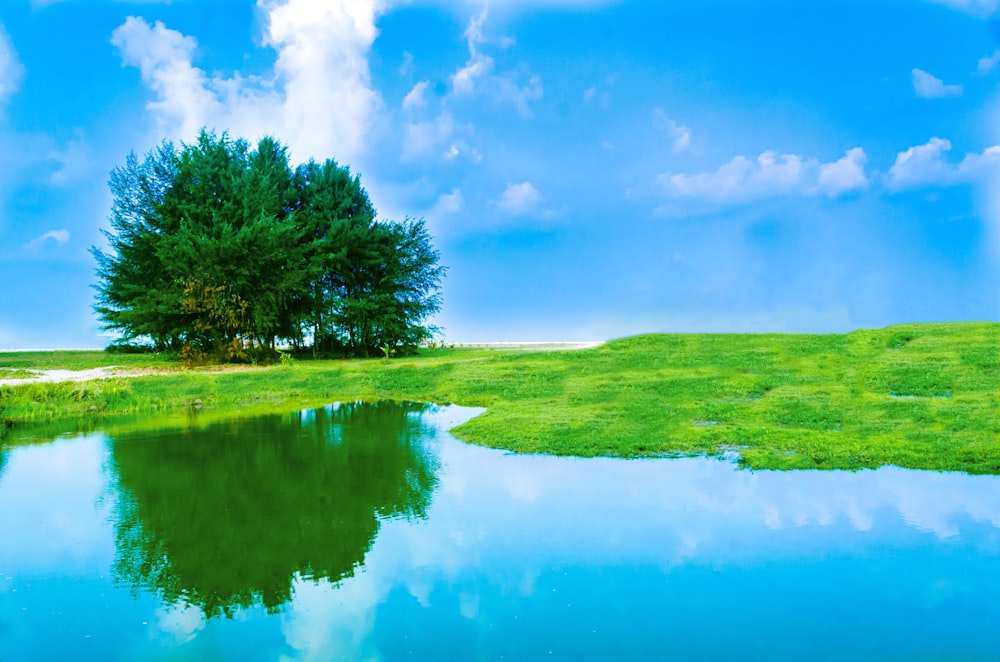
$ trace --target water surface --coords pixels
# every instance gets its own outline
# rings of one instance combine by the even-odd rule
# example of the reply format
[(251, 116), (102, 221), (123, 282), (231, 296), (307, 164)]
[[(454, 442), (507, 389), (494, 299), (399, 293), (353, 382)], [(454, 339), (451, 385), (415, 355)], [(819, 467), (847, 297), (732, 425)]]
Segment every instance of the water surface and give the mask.
[(891, 469), (856, 472), (749, 472), (712, 459), (643, 460), (579, 459), (513, 455), (463, 444), (444, 431), (477, 411), (452, 407), (385, 403), (345, 405), (218, 424), (130, 432), (126, 427), (9, 444), (0, 457), (0, 661), (80, 659), (123, 660), (671, 659), (850, 660), (887, 659), (1000, 660), (1000, 478)]

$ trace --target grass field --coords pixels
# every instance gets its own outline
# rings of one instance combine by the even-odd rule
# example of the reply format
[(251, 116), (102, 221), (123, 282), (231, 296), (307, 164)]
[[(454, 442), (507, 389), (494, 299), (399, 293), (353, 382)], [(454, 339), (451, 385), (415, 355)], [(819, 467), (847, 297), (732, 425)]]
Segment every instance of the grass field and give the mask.
[[(624, 338), (590, 350), (537, 352), (475, 349), (440, 350), (409, 359), (353, 361), (297, 361), (290, 365), (234, 370), (180, 370), (164, 357), (115, 355), (93, 352), (0, 354), (0, 368), (87, 368), (113, 364), (128, 368), (169, 369), (165, 374), (85, 382), (0, 387), (0, 419), (9, 427), (56, 421), (78, 421), (81, 426), (115, 414), (159, 412), (186, 422), (317, 405), (339, 400), (370, 399), (414, 400), (487, 407), (488, 411), (453, 431), (468, 442), (520, 452), (589, 456), (642, 456), (735, 452), (752, 468), (863, 468), (890, 464), (914, 468), (1000, 473), (1000, 324), (962, 323), (899, 326), (840, 335), (653, 335)], [(149, 417), (149, 425), (168, 424), (168, 420)]]

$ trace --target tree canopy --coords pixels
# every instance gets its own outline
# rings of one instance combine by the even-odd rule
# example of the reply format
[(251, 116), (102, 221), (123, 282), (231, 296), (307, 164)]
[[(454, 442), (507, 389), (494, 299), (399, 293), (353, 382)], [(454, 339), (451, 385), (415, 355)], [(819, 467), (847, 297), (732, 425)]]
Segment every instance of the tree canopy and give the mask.
[(165, 141), (141, 160), (133, 153), (111, 173), (110, 186), (113, 197), (107, 250), (91, 249), (98, 263), (97, 311), (106, 329), (118, 332), (126, 343), (137, 342), (225, 360), (242, 360), (273, 351), (279, 340), (316, 352), (367, 356), (380, 350), (409, 350), (434, 333), (425, 321), (440, 308), (439, 288), (444, 271), (422, 220), (380, 220), (358, 176), (332, 160), (305, 163), (292, 169), (286, 148), (270, 137), (256, 143), (203, 131), (192, 145)]

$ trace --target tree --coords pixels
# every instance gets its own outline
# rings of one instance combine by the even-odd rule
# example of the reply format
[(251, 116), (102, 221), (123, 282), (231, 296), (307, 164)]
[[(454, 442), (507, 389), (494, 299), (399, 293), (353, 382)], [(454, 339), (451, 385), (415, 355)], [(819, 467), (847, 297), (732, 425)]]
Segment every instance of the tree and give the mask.
[(380, 347), (410, 350), (434, 331), (423, 322), (441, 307), (438, 289), (444, 273), (422, 221), (380, 221), (359, 177), (330, 159), (321, 164), (311, 161), (292, 170), (285, 146), (267, 137), (252, 147), (244, 140), (202, 131), (196, 142), (177, 149), (167, 141), (141, 161), (133, 154), (111, 174), (111, 189), (114, 196), (107, 252), (92, 248), (98, 263), (98, 312), (106, 328), (120, 332), (125, 342), (147, 340), (159, 348), (183, 348), (191, 356), (210, 355), (222, 360), (242, 360), (272, 354), (279, 339), (303, 348), (310, 340), (315, 352), (368, 356)]
[(92, 252), (98, 262), (98, 302), (95, 309), (107, 329), (119, 332), (127, 342), (142, 337), (149, 338), (157, 348), (178, 347), (182, 330), (180, 301), (169, 287), (169, 277), (159, 254), (160, 243), (177, 229), (167, 226), (159, 210), (176, 174), (177, 155), (174, 145), (165, 141), (140, 163), (134, 152), (128, 155), (125, 165), (112, 170), (109, 185), (114, 198), (110, 219), (111, 231), (103, 231), (111, 250), (108, 254), (93, 247)]
[(425, 319), (440, 309), (440, 299), (437, 293), (445, 269), (437, 264), (440, 255), (433, 250), (423, 220), (408, 220), (401, 223), (374, 223), (370, 229), (369, 251), (364, 257), (351, 263), (344, 279), (351, 284), (343, 289), (335, 315), (338, 325), (347, 331), (350, 345), (354, 352), (367, 356), (379, 348), (410, 350), (433, 334), (434, 329), (413, 322)]
[[(291, 215), (291, 174), (286, 149), (268, 137), (261, 140), (252, 152), (245, 141), (219, 138), (203, 132), (196, 143), (182, 150), (172, 184), (165, 195), (159, 211), (177, 228), (160, 252), (174, 283), (186, 293), (196, 292), (200, 297), (183, 299), (188, 341), (206, 352), (227, 353), (233, 358), (260, 349), (272, 349), (285, 321), (293, 291), (304, 286), (307, 277), (299, 250), (298, 230)], [(221, 325), (205, 319), (205, 315), (221, 315), (229, 323)], [(198, 302), (208, 291), (216, 293), (215, 302)]]
[(303, 299), (304, 311), (301, 322), (311, 330), (314, 352), (330, 352), (345, 346), (335, 325), (334, 313), (339, 299), (343, 297), (345, 274), (350, 272), (351, 266), (368, 258), (370, 232), (376, 213), (358, 176), (351, 176), (350, 169), (328, 159), (323, 165), (311, 161), (296, 169), (295, 184), (298, 195), (297, 217), (303, 230), (303, 244), (310, 274), (311, 289)]

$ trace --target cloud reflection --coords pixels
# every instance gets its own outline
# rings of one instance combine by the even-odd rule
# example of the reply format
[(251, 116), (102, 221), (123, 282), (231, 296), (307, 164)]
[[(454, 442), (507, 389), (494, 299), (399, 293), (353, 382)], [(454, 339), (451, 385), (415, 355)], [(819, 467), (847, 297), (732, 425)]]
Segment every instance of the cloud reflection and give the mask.
[[(376, 641), (381, 621), (403, 608), (447, 613), (476, 625), (487, 638), (497, 617), (498, 604), (530, 604), (551, 599), (553, 577), (587, 568), (659, 568), (665, 577), (682, 568), (735, 569), (775, 563), (820, 562), (837, 555), (865, 557), (887, 548), (929, 545), (987, 545), (997, 554), (997, 536), (976, 536), (974, 530), (1000, 528), (1000, 477), (914, 471), (890, 467), (856, 472), (835, 471), (751, 472), (715, 459), (638, 460), (582, 459), (516, 455), (465, 445), (441, 434), (438, 451), (442, 464), (439, 487), (425, 522), (386, 524), (366, 561), (366, 573), (344, 581), (339, 590), (329, 586), (325, 604), (349, 605), (346, 614), (294, 599), (283, 626), (291, 644), (304, 653), (302, 659), (316, 659), (317, 651), (364, 651), (364, 655), (349, 659), (380, 659)], [(949, 579), (924, 589), (929, 604), (944, 604), (941, 589), (961, 594)], [(410, 607), (401, 606), (400, 589), (411, 599)], [(302, 633), (309, 633), (309, 645), (301, 647)], [(457, 421), (441, 418), (436, 424), (447, 426)]]

